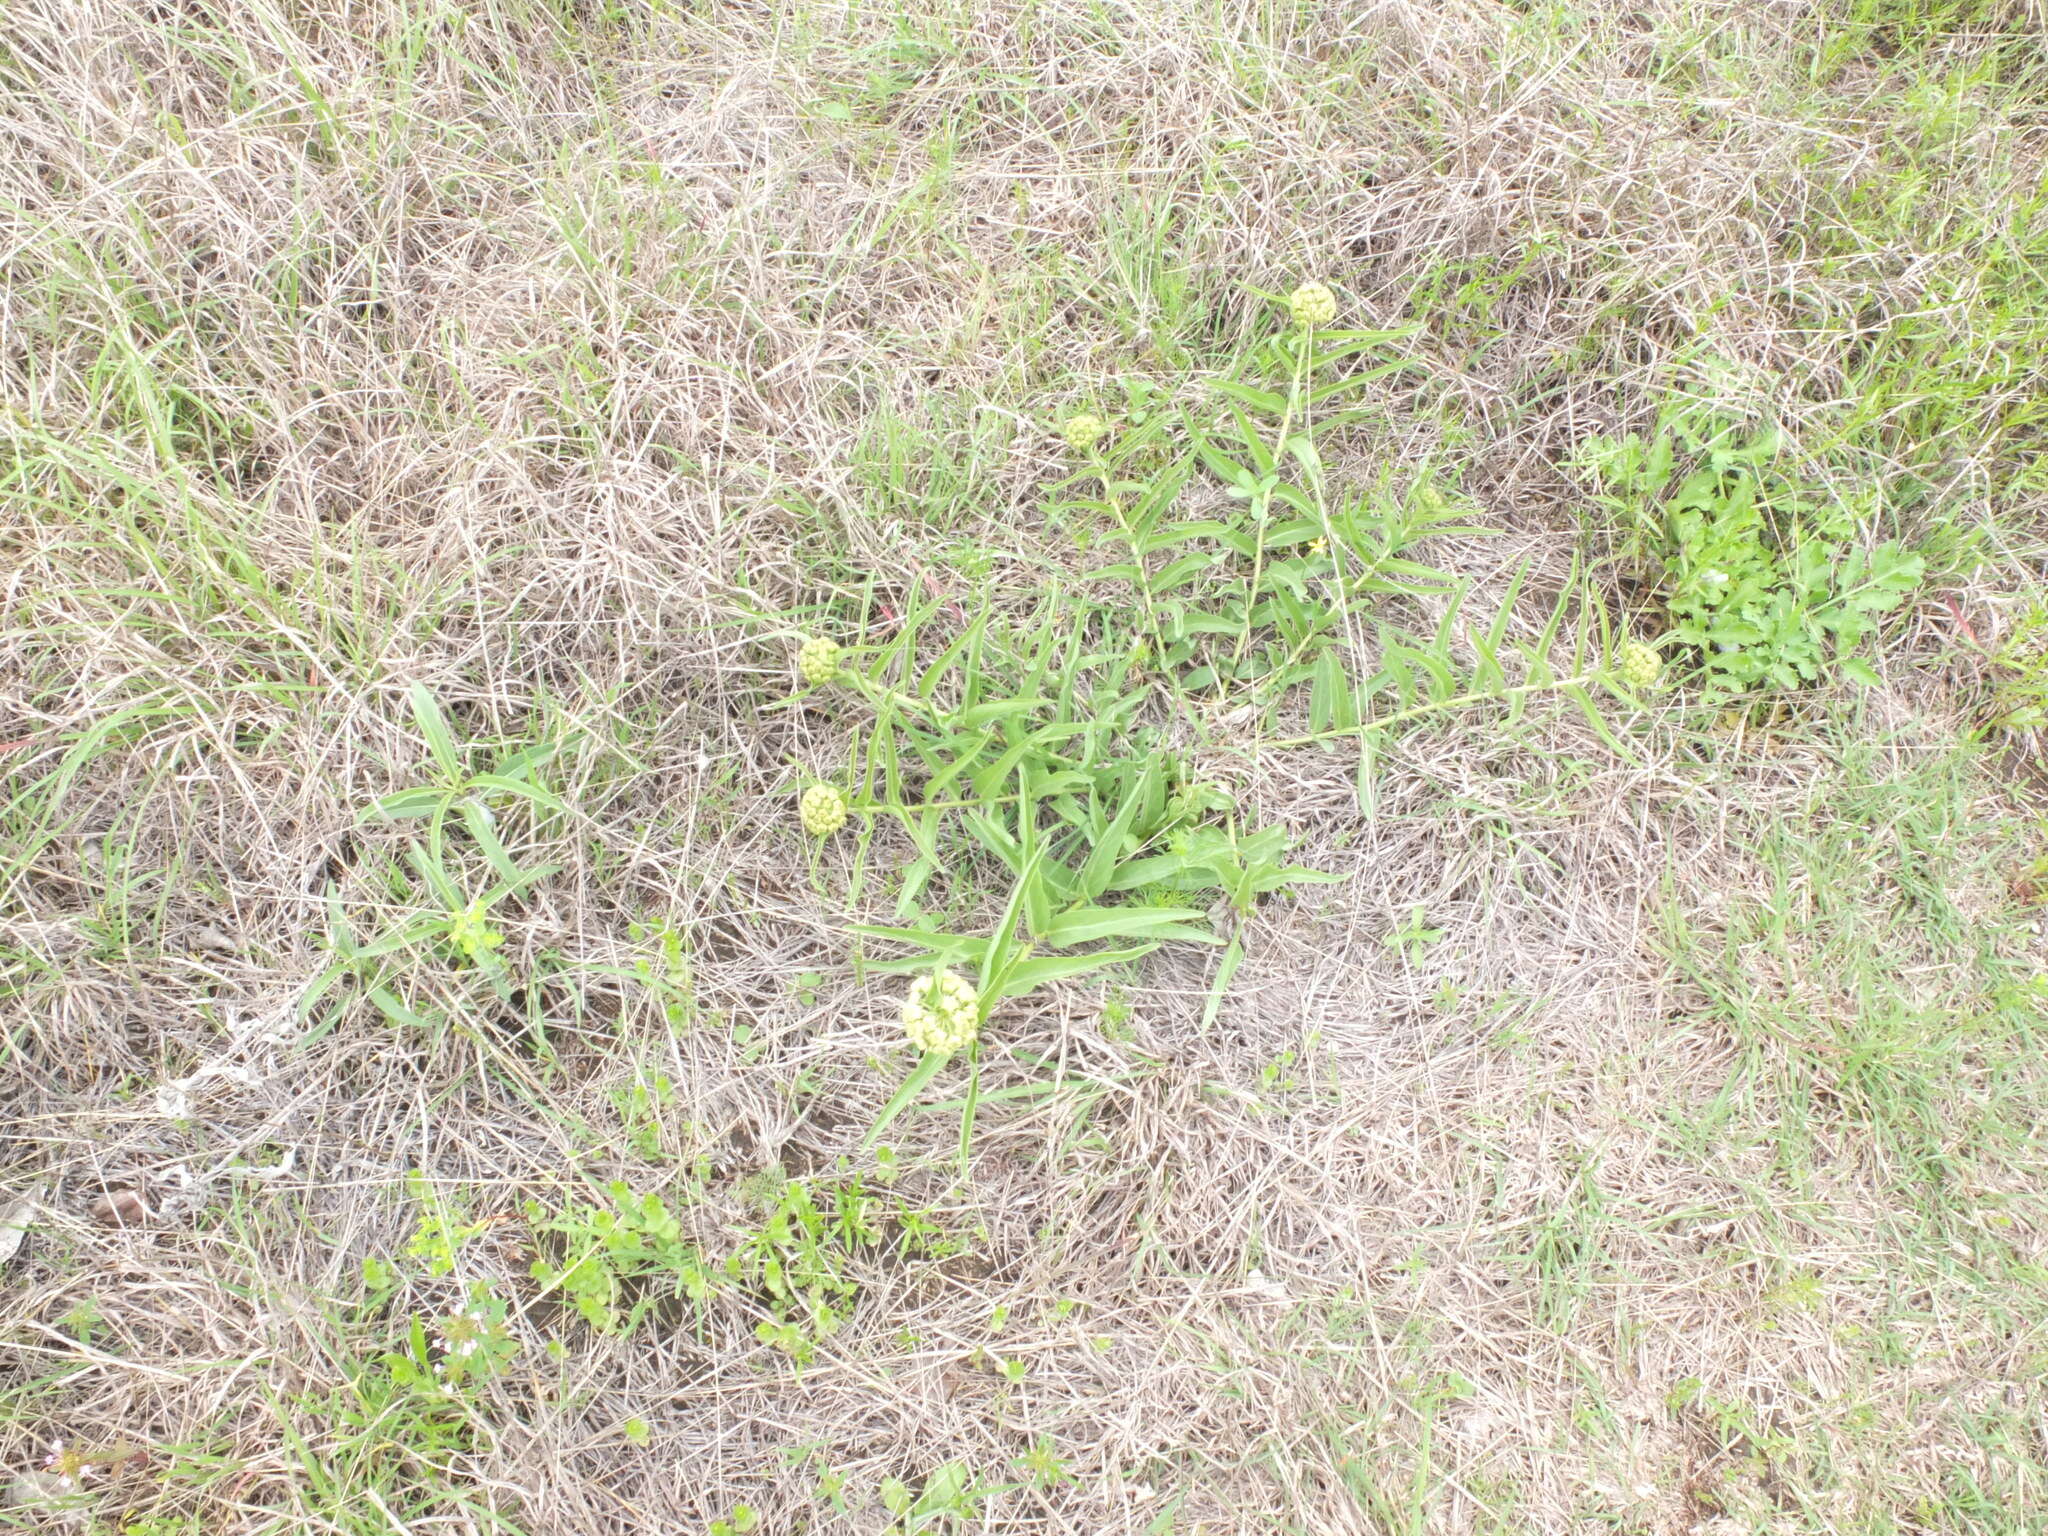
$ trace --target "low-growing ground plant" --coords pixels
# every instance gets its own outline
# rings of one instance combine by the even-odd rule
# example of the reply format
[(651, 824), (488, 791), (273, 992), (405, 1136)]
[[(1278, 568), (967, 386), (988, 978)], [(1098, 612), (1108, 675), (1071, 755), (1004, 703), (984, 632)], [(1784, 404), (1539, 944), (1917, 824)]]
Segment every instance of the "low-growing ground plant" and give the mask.
[(306, 1018), (333, 1017), (332, 994), (350, 983), (390, 1023), (437, 1032), (450, 1026), (474, 1034), (478, 1015), (515, 1006), (523, 984), (498, 953), (504, 937), (494, 925), (496, 911), (557, 873), (558, 865), (515, 858), (501, 831), (501, 822), (516, 810), (542, 817), (567, 815), (566, 808), (542, 781), (541, 770), (561, 744), (552, 742), (505, 752), (487, 768), (472, 770), (442, 707), (429, 690), (416, 684), (407, 696), (439, 781), (386, 794), (363, 812), (364, 824), (421, 826), (420, 836), (406, 839), (401, 856), (371, 855), (367, 870), (377, 875), (376, 933), (359, 932), (361, 902), (350, 903), (332, 881), (325, 890), (326, 940), (335, 960), (299, 996), (297, 1010)]
[(2048, 603), (2038, 598), (2022, 608), (1986, 652), (1989, 694), (1982, 725), (1993, 741), (2029, 743), (2036, 758), (2048, 757), (2040, 748), (2048, 732)]
[[(957, 1053), (970, 1063), (958, 1148), (963, 1170), (972, 1143), (983, 1027), (996, 1007), (1047, 984), (1133, 964), (1165, 942), (1221, 946), (1202, 1022), (1212, 1024), (1243, 955), (1242, 928), (1261, 900), (1331, 877), (1288, 861), (1286, 831), (1246, 820), (1233, 797), (1185, 766), (1190, 726), (1207, 747), (1238, 751), (1354, 744), (1362, 806), (1370, 809), (1372, 748), (1390, 730), (1430, 716), (1493, 710), (1510, 730), (1534, 694), (1568, 695), (1614, 741), (1587, 691), (1597, 683), (1643, 690), (1660, 680), (1656, 651), (1629, 641), (1613, 657), (1587, 606), (1567, 633), (1575, 590), (1560, 595), (1531, 640), (1510, 641), (1520, 581), (1485, 627), (1462, 623), (1465, 583), (1419, 558), (1428, 538), (1483, 532), (1431, 475), (1406, 486), (1333, 484), (1317, 439), (1362, 414), (1361, 391), (1407, 365), (1377, 358), (1403, 331), (1332, 329), (1338, 298), (1313, 281), (1285, 297), (1286, 325), (1247, 352), (1199, 403), (1172, 413), (1149, 407), (1127, 433), (1089, 411), (1067, 417), (1059, 436), (1086, 467), (1057, 490), (1052, 516), (1122, 554), (1072, 590), (1054, 586), (1021, 615), (986, 607), (969, 619), (937, 598), (908, 607), (888, 640), (806, 635), (793, 659), (809, 708), (840, 708), (847, 727), (847, 783), (808, 783), (797, 804), (804, 833), (823, 840), (857, 818), (864, 838), (886, 817), (914, 848), (894, 889), (899, 924), (853, 923), (850, 934), (883, 947), (870, 971), (913, 976), (901, 1019), (919, 1060), (867, 1133), (871, 1146)], [(949, 929), (935, 910), (987, 877), (1005, 897), (992, 929)], [(1401, 623), (1431, 602), (1442, 614), (1427, 630)], [(1291, 720), (1307, 732), (1269, 737)]]
[(1848, 509), (1822, 489), (1801, 483), (1780, 433), (1716, 416), (1690, 405), (1667, 413), (1651, 435), (1589, 440), (1580, 459), (1625, 535), (1627, 549), (1651, 567), (1667, 622), (1664, 638), (1710, 703), (1755, 690), (1796, 690), (1840, 675), (1874, 685), (1877, 676), (1859, 653), (1881, 616), (1894, 610), (1919, 586), (1926, 561), (1894, 540), (1869, 543)]
[(543, 1295), (556, 1294), (598, 1333), (631, 1334), (666, 1308), (677, 1308), (683, 1326), (700, 1331), (720, 1302), (754, 1316), (753, 1335), (801, 1366), (841, 1327), (859, 1295), (852, 1260), (889, 1246), (900, 1257), (944, 1255), (954, 1244), (943, 1225), (893, 1191), (850, 1173), (830, 1178), (792, 1179), (771, 1168), (744, 1183), (739, 1191), (753, 1205), (741, 1223), (712, 1224), (700, 1218), (707, 1191), (701, 1176), (673, 1188), (672, 1198), (613, 1180), (598, 1201), (572, 1201), (558, 1209), (532, 1202), (525, 1211), (530, 1228), (542, 1237), (546, 1251), (530, 1265)]
[(717, 1285), (717, 1261), (708, 1257), (661, 1194), (637, 1193), (620, 1180), (611, 1183), (604, 1204), (573, 1202), (557, 1211), (535, 1202), (526, 1211), (529, 1226), (558, 1239), (559, 1257), (534, 1259), (531, 1273), (546, 1292), (558, 1292), (592, 1329), (631, 1332), (649, 1312), (667, 1300), (682, 1299), (701, 1305)]

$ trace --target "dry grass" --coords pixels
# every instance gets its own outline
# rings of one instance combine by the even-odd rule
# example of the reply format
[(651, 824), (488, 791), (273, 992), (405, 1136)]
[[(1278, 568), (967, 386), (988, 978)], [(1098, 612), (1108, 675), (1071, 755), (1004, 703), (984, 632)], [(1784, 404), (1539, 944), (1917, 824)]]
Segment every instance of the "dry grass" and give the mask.
[[(28, 1240), (0, 1269), (0, 1470), (31, 1475), (48, 1440), (147, 1450), (62, 1514), (17, 1480), (19, 1528), (154, 1532), (701, 1530), (746, 1502), (770, 1532), (885, 1527), (876, 1489), (960, 1461), (998, 1490), (969, 1529), (1179, 1532), (2039, 1532), (2048, 1502), (2048, 1215), (2041, 1206), (2040, 936), (2012, 879), (2040, 840), (2026, 776), (1984, 772), (1977, 742), (1999, 642), (2040, 601), (2048, 248), (2040, 9), (1831, 6), (1406, 4), (716, 8), (21, 0), (0, 25), (0, 350), (7, 443), (0, 534), (0, 1203), (32, 1202)], [(1184, 721), (1190, 750), (1342, 881), (1263, 908), (1223, 1016), (1201, 1032), (1207, 961), (1163, 951), (1130, 980), (1047, 989), (1002, 1013), (1003, 1040), (1062, 1061), (1066, 1091), (985, 1107), (969, 1178), (954, 1179), (946, 1114), (900, 1121), (898, 1195), (953, 1237), (949, 1252), (858, 1251), (852, 1314), (803, 1370), (757, 1339), (746, 1303), (601, 1337), (539, 1292), (527, 1207), (704, 1179), (690, 1219), (710, 1243), (756, 1228), (752, 1175), (831, 1175), (889, 1096), (898, 1046), (893, 989), (855, 974), (840, 925), (906, 848), (835, 841), (809, 870), (790, 794), (845, 761), (845, 728), (819, 710), (783, 711), (786, 628), (752, 619), (861, 589), (1026, 610), (1076, 553), (1036, 512), (1062, 462), (1047, 422), (1140, 376), (1187, 400), (1300, 273), (1327, 275), (1368, 324), (1421, 323), (1347, 452), (1358, 476), (1441, 464), (1499, 536), (1440, 554), (1496, 597), (1521, 562), (1553, 593), (1606, 548), (1564, 463), (1587, 433), (1643, 426), (1674, 389), (1711, 389), (1811, 433), (1816, 475), (1934, 554), (1938, 585), (1888, 633), (1882, 690), (1835, 693), (1758, 736), (1671, 707), (1631, 721), (1632, 761), (1563, 713), (1513, 738), (1476, 715), (1398, 741), (1362, 819), (1345, 755), (1229, 751), (1227, 721)], [(346, 989), (308, 1000), (330, 962), (330, 887), (362, 937), (417, 915), (394, 871), (419, 831), (366, 813), (437, 772), (407, 689), (427, 686), (479, 758), (549, 740), (564, 817), (506, 815), (513, 855), (557, 870), (495, 916), (522, 993), (500, 1007), (431, 944), (405, 950), (415, 996), (466, 999), (459, 1029), (406, 1030)], [(526, 1350), (477, 1392), (474, 1431), (429, 1444), (408, 1409), (364, 1410), (363, 1366), (480, 1281), (513, 1303)], [(407, 1248), (435, 1197), (477, 1230), (442, 1274)], [(638, 980), (663, 924), (680, 936), (673, 988)], [(1043, 1440), (1068, 1475), (1036, 1486), (1018, 1462)], [(1418, 905), (1440, 937), (1417, 950), (1387, 941)], [(397, 1267), (390, 1296), (366, 1307), (365, 1258)], [(845, 1478), (846, 1513), (814, 1496), (821, 1468)]]

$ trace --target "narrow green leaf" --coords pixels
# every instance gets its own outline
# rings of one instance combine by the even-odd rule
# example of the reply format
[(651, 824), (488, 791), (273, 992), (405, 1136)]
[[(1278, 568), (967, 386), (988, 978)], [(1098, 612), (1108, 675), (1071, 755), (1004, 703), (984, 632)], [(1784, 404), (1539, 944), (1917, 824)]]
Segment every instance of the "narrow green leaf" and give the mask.
[(415, 843), (407, 849), (407, 860), (418, 872), (436, 899), (450, 911), (462, 905), (464, 901), (456, 885), (437, 859)]
[(488, 907), (523, 891), (559, 872), (561, 866), (554, 864), (547, 864), (530, 869), (517, 871), (513, 877), (491, 887), (481, 899), (484, 905)]
[(382, 816), (389, 819), (414, 819), (432, 815), (445, 808), (455, 792), (445, 788), (416, 788), (396, 792), (376, 800), (359, 815), (359, 820), (367, 820), (374, 816)]
[(1165, 907), (1114, 907), (1090, 906), (1059, 914), (1042, 932), (1047, 945), (1063, 948), (1104, 939), (1186, 940), (1205, 943), (1222, 942), (1211, 930), (1190, 925), (1205, 920), (1205, 914), (1197, 909)]
[(1115, 817), (1098, 837), (1080, 872), (1077, 883), (1082, 896), (1092, 902), (1104, 892), (1117, 864), (1121, 861), (1124, 842), (1138, 814), (1150, 800), (1152, 785), (1159, 775), (1159, 760), (1148, 756), (1135, 784), (1125, 790), (1122, 803)]
[(485, 807), (473, 800), (464, 800), (462, 807), (464, 821), (472, 837), (494, 870), (507, 882), (517, 882), (521, 877), (521, 871), (499, 838)]
[(431, 1031), (436, 1028), (436, 1021), (420, 1014), (407, 1007), (392, 993), (386, 988), (376, 986), (367, 993), (368, 999), (387, 1019), (404, 1026)]
[(1112, 891), (1128, 890), (1163, 882), (1191, 870), (1204, 867), (1205, 859), (1180, 852), (1170, 852), (1124, 862), (1114, 871), (1107, 888)]
[(1025, 926), (1033, 935), (1043, 935), (1052, 921), (1052, 898), (1041, 871), (1047, 851), (1040, 839), (1037, 823), (1037, 805), (1030, 763), (1020, 762), (1017, 769), (1018, 850), (1023, 868), (1018, 881)]
[(990, 943), (987, 939), (931, 932), (923, 929), (852, 923), (847, 930), (859, 935), (916, 947), (924, 952), (917, 962), (927, 966), (978, 963), (985, 954)]
[(1578, 708), (1600, 739), (1619, 756), (1632, 763), (1640, 762), (1640, 758), (1633, 748), (1616, 735), (1600, 710), (1582, 687), (1566, 687), (1562, 691)]
[(1018, 869), (1016, 882), (1002, 916), (982, 958), (977, 990), (984, 999), (997, 994), (1007, 972), (1020, 956), (1018, 929), (1030, 888), (1038, 878), (1038, 861), (1044, 857), (1042, 848), (1038, 855)]
[(1022, 960), (1013, 965), (994, 995), (998, 997), (1022, 996), (1049, 982), (1087, 974), (1097, 970), (1139, 958), (1158, 948), (1157, 943), (1145, 943), (1119, 949), (1096, 951), (1079, 955), (1043, 956)]
[(566, 813), (568, 808), (564, 802), (547, 790), (522, 780), (494, 774), (478, 774), (469, 781), (472, 788), (478, 788), (515, 797), (558, 813)]
[(959, 725), (971, 727), (988, 724), (1046, 707), (1050, 701), (1040, 696), (996, 701), (962, 709), (952, 717)]
[(515, 779), (525, 779), (532, 771), (557, 755), (565, 744), (563, 740), (554, 740), (534, 745), (508, 754), (495, 765), (492, 772), (501, 777)]
[(463, 774), (463, 765), (452, 733), (436, 699), (423, 683), (414, 682), (409, 688), (408, 697), (416, 720), (431, 752), (444, 773), (451, 779), (460, 779)]
[(863, 1151), (869, 1150), (891, 1123), (903, 1113), (950, 1059), (947, 1053), (926, 1052), (910, 1072), (864, 1136), (860, 1146)]
[(1217, 381), (1213, 387), (1220, 393), (1278, 417), (1284, 414), (1287, 408), (1286, 398), (1278, 393), (1228, 381)]
[(979, 1054), (979, 1041), (969, 1048), (969, 1082), (962, 1109), (958, 1150), (958, 1165), (963, 1178), (967, 1175), (973, 1128), (980, 1095)]
[(1200, 1032), (1206, 1032), (1214, 1022), (1232, 979), (1243, 958), (1243, 947), (1240, 935), (1234, 934), (1220, 957), (1218, 967), (1207, 998), (1199, 1026)]

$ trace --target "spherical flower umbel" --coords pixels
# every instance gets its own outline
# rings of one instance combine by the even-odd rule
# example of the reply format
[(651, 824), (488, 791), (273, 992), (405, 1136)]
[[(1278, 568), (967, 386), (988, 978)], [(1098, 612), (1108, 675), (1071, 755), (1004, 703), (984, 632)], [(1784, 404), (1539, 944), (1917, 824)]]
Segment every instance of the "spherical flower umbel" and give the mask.
[(817, 782), (804, 790), (799, 803), (800, 819), (805, 830), (813, 837), (824, 838), (837, 831), (847, 821), (848, 809), (844, 794), (835, 785)]
[(1663, 668), (1662, 658), (1653, 647), (1640, 641), (1629, 640), (1620, 647), (1617, 665), (1617, 676), (1629, 687), (1639, 690), (1650, 688), (1659, 681)]
[(1107, 430), (1106, 424), (1097, 416), (1087, 413), (1079, 413), (1067, 419), (1062, 428), (1062, 436), (1069, 447), (1078, 452), (1087, 452), (1100, 440)]
[(1335, 318), (1337, 311), (1336, 297), (1328, 287), (1320, 282), (1311, 281), (1298, 286), (1289, 297), (1288, 304), (1290, 313), (1295, 322), (1306, 329), (1329, 324)]
[(813, 686), (822, 686), (836, 677), (840, 666), (841, 646), (836, 642), (826, 637), (811, 637), (804, 640), (799, 648), (797, 664), (802, 680)]
[(963, 1049), (974, 1041), (978, 1032), (979, 1003), (973, 985), (954, 971), (943, 969), (932, 975), (920, 977), (912, 982), (902, 1010), (902, 1025), (912, 1044), (927, 1053), (950, 1053)]

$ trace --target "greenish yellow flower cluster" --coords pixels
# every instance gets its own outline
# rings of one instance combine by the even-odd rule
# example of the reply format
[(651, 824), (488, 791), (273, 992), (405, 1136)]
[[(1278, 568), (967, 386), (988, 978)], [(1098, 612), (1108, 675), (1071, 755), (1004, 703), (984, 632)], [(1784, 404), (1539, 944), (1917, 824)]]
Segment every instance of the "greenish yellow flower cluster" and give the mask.
[(820, 687), (836, 678), (840, 666), (841, 648), (837, 642), (825, 637), (811, 637), (804, 640), (799, 648), (797, 664), (800, 675), (807, 684)]
[(844, 794), (835, 786), (819, 782), (805, 789), (800, 799), (799, 812), (803, 828), (813, 837), (824, 838), (837, 831), (847, 821), (848, 807)]
[(920, 977), (912, 982), (902, 1010), (902, 1024), (911, 1043), (926, 1053), (951, 1053), (965, 1048), (976, 1039), (979, 1025), (979, 1003), (973, 985), (952, 970), (942, 969), (933, 975)]
[(1661, 656), (1653, 647), (1640, 641), (1630, 640), (1621, 645), (1618, 657), (1617, 674), (1627, 686), (1639, 690), (1655, 686), (1662, 675), (1663, 663)]
[(1062, 429), (1062, 436), (1069, 447), (1078, 452), (1087, 452), (1104, 436), (1108, 426), (1097, 416), (1087, 413), (1080, 413), (1068, 418)]
[(1289, 311), (1295, 323), (1306, 329), (1327, 325), (1336, 317), (1337, 303), (1334, 293), (1323, 283), (1312, 281), (1298, 286), (1291, 294), (1288, 301)]

